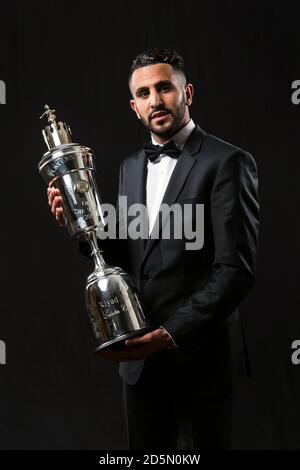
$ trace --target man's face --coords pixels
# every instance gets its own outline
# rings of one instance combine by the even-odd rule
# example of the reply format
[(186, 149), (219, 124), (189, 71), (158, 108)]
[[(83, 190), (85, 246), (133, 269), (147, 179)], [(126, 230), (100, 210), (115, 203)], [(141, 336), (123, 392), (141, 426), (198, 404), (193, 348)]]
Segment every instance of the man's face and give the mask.
[(170, 64), (154, 64), (139, 68), (133, 72), (130, 85), (133, 98), (130, 103), (137, 116), (150, 131), (158, 137), (158, 141), (162, 143), (170, 138), (180, 130), (190, 119), (188, 107), (192, 103), (193, 89), (192, 84), (186, 84), (184, 75), (180, 72), (174, 70)]

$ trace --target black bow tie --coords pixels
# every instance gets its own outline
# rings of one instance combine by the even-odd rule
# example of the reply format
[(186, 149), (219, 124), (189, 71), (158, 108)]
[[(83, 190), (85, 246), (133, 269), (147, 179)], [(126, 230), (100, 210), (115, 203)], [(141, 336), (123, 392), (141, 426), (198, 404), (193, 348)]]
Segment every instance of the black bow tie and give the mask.
[(160, 154), (165, 154), (173, 158), (178, 158), (178, 157), (181, 152), (178, 148), (173, 140), (171, 140), (162, 146), (153, 144), (154, 143), (150, 142), (145, 143), (144, 148), (146, 155), (151, 162), (153, 162), (158, 158)]

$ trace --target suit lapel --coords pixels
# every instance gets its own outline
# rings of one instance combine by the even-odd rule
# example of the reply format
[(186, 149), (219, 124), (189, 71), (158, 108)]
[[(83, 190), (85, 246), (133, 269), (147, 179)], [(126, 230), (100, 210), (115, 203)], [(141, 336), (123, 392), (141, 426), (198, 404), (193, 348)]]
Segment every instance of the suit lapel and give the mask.
[[(147, 159), (144, 150), (141, 150), (137, 155), (136, 160), (132, 174), (129, 180), (132, 182), (131, 191), (131, 196), (129, 200), (130, 204), (134, 204), (138, 203), (146, 206), (146, 189), (147, 167)], [(140, 238), (139, 241), (140, 256), (143, 257), (144, 252), (147, 241), (147, 239)]]
[(147, 163), (146, 156), (144, 150), (141, 150), (137, 156), (137, 161), (135, 165), (134, 172), (134, 176), (132, 179), (133, 201), (135, 203), (139, 203), (146, 204), (146, 183), (147, 167)]
[[(203, 139), (206, 134), (199, 126), (196, 126), (194, 130), (188, 138), (172, 174), (166, 190), (161, 204), (166, 204), (170, 206), (175, 203), (186, 181), (191, 170), (196, 162), (196, 158), (192, 156), (199, 152)], [(142, 263), (143, 263), (157, 240), (157, 238), (149, 238), (145, 248), (144, 255)], [(166, 220), (162, 219), (160, 226), (159, 223), (159, 216), (158, 214), (153, 229), (153, 233), (157, 233), (158, 230), (160, 234)], [(146, 172), (145, 170), (143, 183), (144, 187), (144, 202), (146, 199)], [(144, 161), (145, 166), (146, 168), (145, 159)]]

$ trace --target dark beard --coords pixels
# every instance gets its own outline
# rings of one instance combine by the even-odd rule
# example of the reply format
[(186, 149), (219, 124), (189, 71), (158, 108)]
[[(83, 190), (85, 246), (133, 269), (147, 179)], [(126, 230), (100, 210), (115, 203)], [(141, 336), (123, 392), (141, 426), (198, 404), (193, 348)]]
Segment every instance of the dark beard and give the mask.
[(151, 122), (150, 120), (150, 124), (143, 121), (144, 125), (149, 129), (151, 133), (159, 137), (161, 137), (168, 140), (169, 139), (173, 136), (184, 126), (183, 122), (185, 111), (185, 100), (183, 97), (183, 99), (179, 105), (175, 113), (169, 110), (165, 110), (167, 111), (172, 115), (174, 119), (173, 122), (169, 128), (160, 130), (154, 129), (151, 126)]

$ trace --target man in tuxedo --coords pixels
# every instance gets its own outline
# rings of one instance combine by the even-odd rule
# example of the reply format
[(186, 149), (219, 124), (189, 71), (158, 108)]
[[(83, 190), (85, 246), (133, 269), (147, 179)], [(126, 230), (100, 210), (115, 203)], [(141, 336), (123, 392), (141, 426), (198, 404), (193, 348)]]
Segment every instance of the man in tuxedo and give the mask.
[[(189, 112), (194, 92), (192, 84), (187, 82), (182, 58), (174, 51), (163, 49), (151, 49), (139, 54), (134, 60), (130, 71), (129, 84), (132, 96), (130, 104), (138, 119), (149, 129), (151, 140), (120, 164), (119, 196), (126, 196), (128, 206), (143, 202), (147, 207), (149, 239), (103, 240), (105, 254), (110, 253), (112, 262), (125, 268), (135, 283), (146, 312), (154, 329), (145, 335), (127, 340), (123, 348), (116, 350), (105, 350), (98, 353), (100, 357), (120, 362), (120, 374), (122, 378), (129, 445), (131, 449), (230, 449), (232, 393), (236, 386), (251, 375), (243, 327), (238, 309), (239, 305), (254, 283), (258, 238), (259, 211), (256, 164), (252, 156), (243, 150), (207, 133), (194, 123)], [(203, 204), (204, 243), (196, 249), (187, 249), (187, 240), (184, 234), (180, 239), (174, 236), (175, 222), (170, 213), (171, 237), (164, 237), (159, 214), (162, 204), (190, 206), (189, 221), (196, 226), (197, 207)], [(57, 189), (48, 189), (49, 204), (58, 222), (63, 226), (61, 198)], [(154, 228), (160, 236), (151, 238)], [(80, 250), (86, 253), (86, 246), (82, 245)]]

